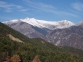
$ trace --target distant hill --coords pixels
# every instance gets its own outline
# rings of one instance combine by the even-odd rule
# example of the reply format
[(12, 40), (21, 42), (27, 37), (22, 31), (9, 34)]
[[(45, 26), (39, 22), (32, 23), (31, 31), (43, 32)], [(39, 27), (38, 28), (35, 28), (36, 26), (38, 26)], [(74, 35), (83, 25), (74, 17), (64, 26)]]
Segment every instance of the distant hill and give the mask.
[(44, 62), (83, 62), (83, 57), (81, 56), (80, 55), (80, 54), (76, 52), (77, 53), (73, 52), (68, 51), (71, 49), (67, 50), (69, 48), (61, 47), (57, 47), (54, 45), (50, 43), (45, 41), (45, 40), (38, 38), (31, 38), (33, 39), (28, 38), (22, 34), (17, 31), (16, 31), (13, 29), (1, 23), (0, 24), (0, 62), (6, 62), (4, 61), (9, 62), (14, 62), (12, 61), (22, 62), (33, 62), (31, 61), (35, 62), (33, 61), (39, 62), (37, 61), (41, 62), (39, 61)]

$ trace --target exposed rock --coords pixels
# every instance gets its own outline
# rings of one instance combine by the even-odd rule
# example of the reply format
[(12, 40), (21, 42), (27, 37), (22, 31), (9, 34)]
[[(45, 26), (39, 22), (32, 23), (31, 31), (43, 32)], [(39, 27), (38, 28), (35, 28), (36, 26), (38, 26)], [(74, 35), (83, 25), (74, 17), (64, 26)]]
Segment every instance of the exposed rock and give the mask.
[(23, 41), (19, 40), (21, 39), (16, 38), (10, 34), (8, 34), (9, 38), (14, 41), (21, 42), (23, 43)]

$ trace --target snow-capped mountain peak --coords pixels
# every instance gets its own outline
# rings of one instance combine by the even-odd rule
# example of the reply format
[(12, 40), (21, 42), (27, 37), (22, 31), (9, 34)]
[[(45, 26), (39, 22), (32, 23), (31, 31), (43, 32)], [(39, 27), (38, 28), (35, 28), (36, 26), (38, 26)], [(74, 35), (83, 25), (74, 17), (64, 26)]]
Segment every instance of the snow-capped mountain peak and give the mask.
[(41, 28), (47, 28), (51, 30), (53, 30), (57, 28), (62, 29), (62, 28), (66, 28), (71, 26), (75, 24), (71, 22), (66, 20), (56, 21), (50, 21), (40, 20), (33, 18), (27, 18), (18, 20), (17, 19), (15, 20), (11, 20), (3, 23), (9, 23), (7, 24), (12, 23), (16, 23), (20, 21), (23, 22), (25, 22), (33, 26), (35, 26)]

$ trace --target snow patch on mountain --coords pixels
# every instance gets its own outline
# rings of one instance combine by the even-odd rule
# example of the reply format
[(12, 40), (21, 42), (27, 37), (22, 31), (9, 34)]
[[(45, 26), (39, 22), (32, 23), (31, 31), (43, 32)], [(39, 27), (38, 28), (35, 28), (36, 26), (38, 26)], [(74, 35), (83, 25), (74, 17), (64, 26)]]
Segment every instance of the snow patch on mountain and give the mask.
[(66, 20), (56, 21), (50, 21), (40, 20), (33, 18), (24, 18), (26, 19), (22, 19), (18, 20), (19, 19), (11, 20), (3, 23), (9, 24), (12, 23), (16, 23), (20, 21), (21, 22), (25, 22), (33, 26), (35, 26), (41, 28), (47, 28), (51, 30), (58, 29), (56, 28), (62, 29), (63, 28), (67, 28), (71, 26), (75, 25), (75, 24), (71, 22)]
[(1, 23), (9, 24), (16, 23), (20, 21), (17, 19), (13, 19), (15, 20), (6, 21)]

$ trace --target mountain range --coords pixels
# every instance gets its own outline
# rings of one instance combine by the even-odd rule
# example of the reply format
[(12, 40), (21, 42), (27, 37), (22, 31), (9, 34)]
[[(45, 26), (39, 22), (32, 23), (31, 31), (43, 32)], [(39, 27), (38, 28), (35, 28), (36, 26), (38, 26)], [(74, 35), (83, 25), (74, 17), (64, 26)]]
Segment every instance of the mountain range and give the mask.
[(32, 39), (25, 36), (17, 31), (16, 31), (13, 29), (2, 23), (0, 23), (0, 62), (83, 62), (83, 50), (77, 49), (70, 47), (64, 46), (66, 47), (58, 47), (48, 42), (47, 42), (44, 40), (40, 38), (32, 38)]
[(19, 19), (18, 21), (18, 19), (7, 21), (4, 23), (12, 24), (13, 23), (17, 23), (19, 21), (24, 22), (36, 27), (42, 28), (46, 28), (52, 30), (53, 30), (57, 28), (66, 28), (71, 26), (75, 24), (71, 22), (66, 20), (56, 21), (57, 22), (51, 21), (53, 22), (50, 21), (40, 20), (33, 18), (26, 18), (24, 19)]
[(26, 19), (12, 20), (6, 22), (2, 22), (5, 24), (18, 31), (26, 36), (30, 38), (41, 38), (48, 41), (49, 42), (50, 42), (57, 46), (69, 46), (74, 47), (79, 49), (83, 49), (83, 31), (82, 33), (83, 29), (82, 25), (83, 25), (81, 21), (79, 24), (75, 24), (69, 21), (65, 20), (54, 22), (55, 21), (52, 22), (43, 20), (39, 20), (32, 18), (24, 18)]

